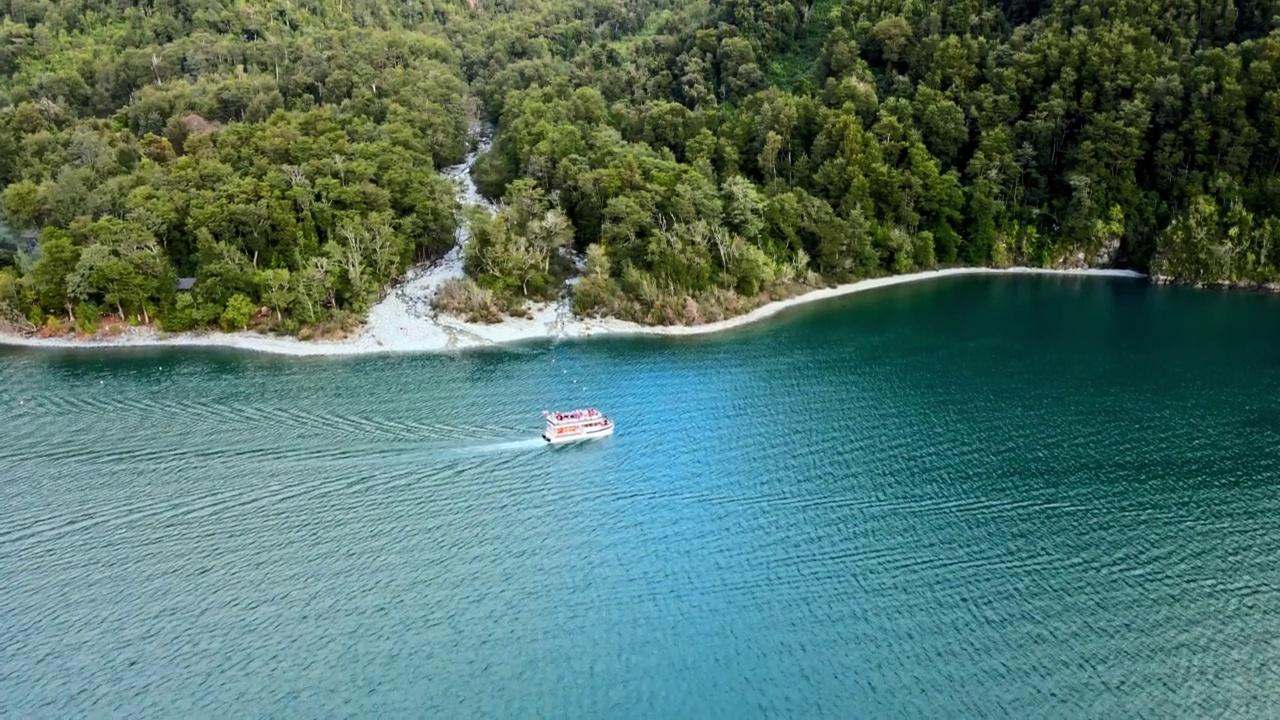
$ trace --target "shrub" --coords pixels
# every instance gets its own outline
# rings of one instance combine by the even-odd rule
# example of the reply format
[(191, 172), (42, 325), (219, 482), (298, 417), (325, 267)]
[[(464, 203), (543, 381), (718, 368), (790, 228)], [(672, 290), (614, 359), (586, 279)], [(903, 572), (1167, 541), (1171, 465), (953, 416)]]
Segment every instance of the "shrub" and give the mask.
[(161, 328), (167, 332), (180, 332), (192, 330), (198, 325), (195, 315), (195, 300), (190, 294), (182, 294), (176, 298), (174, 308), (161, 317)]
[(195, 302), (192, 311), (192, 315), (194, 323), (197, 327), (206, 327), (214, 324), (220, 321), (223, 307), (215, 304)]
[(92, 336), (98, 333), (100, 326), (100, 315), (98, 310), (94, 307), (86, 302), (80, 302), (75, 310), (75, 319), (74, 327), (76, 332), (79, 333)]
[(573, 292), (573, 309), (576, 314), (585, 317), (597, 317), (615, 314), (620, 300), (618, 284), (607, 276), (597, 275), (590, 275), (579, 281)]
[(642, 304), (652, 304), (658, 301), (659, 294), (658, 287), (653, 277), (649, 274), (629, 263), (625, 263), (623, 269), (621, 284), (621, 288), (626, 295), (636, 299)]
[(471, 278), (458, 278), (445, 281), (440, 287), (433, 301), (433, 305), (437, 312), (461, 317), (471, 322), (496, 323), (502, 321), (503, 311), (495, 299), (493, 292), (478, 285)]
[(935, 246), (935, 241), (932, 233), (928, 231), (922, 231), (911, 241), (914, 255), (914, 263), (917, 268), (928, 270), (934, 269), (937, 265)]
[(246, 329), (256, 309), (253, 303), (244, 294), (236, 293), (228, 301), (220, 317), (220, 324), (223, 330), (227, 332)]
[[(362, 318), (359, 314), (343, 309), (333, 309), (319, 322), (298, 328), (297, 335), (300, 340), (342, 339), (350, 331), (358, 327), (362, 323)], [(286, 325), (284, 329), (288, 330), (290, 326)]]

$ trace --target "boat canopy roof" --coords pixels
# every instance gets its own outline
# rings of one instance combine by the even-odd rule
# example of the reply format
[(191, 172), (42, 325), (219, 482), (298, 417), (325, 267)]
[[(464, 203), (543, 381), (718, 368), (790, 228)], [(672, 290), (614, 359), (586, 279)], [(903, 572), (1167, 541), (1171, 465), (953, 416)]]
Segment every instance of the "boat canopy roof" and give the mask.
[(598, 419), (602, 418), (601, 413), (594, 408), (587, 408), (585, 409), (577, 409), (569, 411), (543, 411), (543, 416), (553, 425), (558, 424)]

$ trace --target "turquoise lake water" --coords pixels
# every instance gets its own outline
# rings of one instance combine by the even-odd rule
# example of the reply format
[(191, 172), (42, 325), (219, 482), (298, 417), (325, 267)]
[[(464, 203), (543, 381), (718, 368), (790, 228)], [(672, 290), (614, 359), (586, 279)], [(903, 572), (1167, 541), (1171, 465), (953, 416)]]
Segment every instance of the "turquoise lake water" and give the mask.
[[(675, 339), (603, 339), (442, 356), (293, 359), (218, 351), (0, 352), (0, 714), (9, 717), (551, 717), (560, 718), (939, 717), (1264, 717), (1280, 708), (1280, 298), (1149, 286), (1137, 280), (1054, 277), (966, 277), (884, 289), (803, 308), (728, 335)], [(617, 436), (554, 450), (539, 443), (539, 410), (592, 404), (617, 420)]]

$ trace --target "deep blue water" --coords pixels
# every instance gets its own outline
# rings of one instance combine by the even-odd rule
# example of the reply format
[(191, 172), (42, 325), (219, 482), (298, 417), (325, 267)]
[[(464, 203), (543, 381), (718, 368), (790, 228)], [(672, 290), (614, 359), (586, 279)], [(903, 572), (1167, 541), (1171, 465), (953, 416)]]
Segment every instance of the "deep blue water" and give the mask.
[[(293, 359), (214, 351), (54, 352), (0, 349), (0, 714), (12, 717), (1017, 717), (1263, 717), (1280, 708), (1280, 299), (1088, 278), (971, 277), (889, 288), (802, 309), (732, 334), (686, 339), (606, 339), (441, 356)], [(553, 450), (538, 443), (540, 409), (595, 404), (618, 422), (617, 436)]]

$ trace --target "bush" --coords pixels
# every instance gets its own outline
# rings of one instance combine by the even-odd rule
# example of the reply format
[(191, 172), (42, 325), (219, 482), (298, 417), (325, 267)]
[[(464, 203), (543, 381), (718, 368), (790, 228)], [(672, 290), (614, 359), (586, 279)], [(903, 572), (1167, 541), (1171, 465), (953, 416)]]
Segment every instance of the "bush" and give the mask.
[(495, 323), (502, 321), (503, 310), (496, 301), (493, 292), (478, 285), (470, 277), (446, 280), (439, 289), (433, 301), (433, 305), (437, 312), (461, 317), (470, 322)]
[[(671, 293), (661, 293), (655, 299), (646, 318), (648, 325), (682, 325), (691, 323), (688, 313), (689, 308), (686, 295)], [(696, 311), (696, 302), (692, 307)]]
[(343, 309), (333, 309), (321, 322), (298, 328), (298, 339), (306, 340), (341, 339), (351, 330), (359, 326), (362, 320), (360, 315)]
[(739, 293), (746, 296), (757, 296), (765, 286), (773, 282), (777, 275), (773, 262), (769, 258), (759, 247), (749, 244), (743, 244), (739, 250), (736, 266), (737, 281), (736, 286)]
[(75, 325), (76, 332), (87, 335), (92, 336), (97, 334), (100, 328), (99, 316), (94, 312), (89, 313), (78, 313)]
[(620, 301), (620, 290), (616, 282), (606, 276), (591, 275), (579, 281), (573, 292), (573, 307), (575, 314), (587, 317), (597, 317), (617, 314), (616, 310)]
[(761, 304), (762, 298), (759, 294), (744, 296), (730, 290), (714, 289), (697, 297), (701, 322), (715, 322), (731, 318), (740, 315), (753, 309)]
[(81, 301), (75, 309), (75, 316), (74, 329), (76, 333), (88, 335), (96, 335), (100, 327), (100, 313), (98, 309), (89, 303)]
[(912, 241), (915, 268), (926, 270), (933, 270), (937, 265), (935, 246), (935, 241), (932, 233), (928, 231), (921, 231)]
[(220, 324), (223, 330), (227, 332), (246, 329), (256, 309), (253, 303), (244, 294), (236, 293), (228, 300), (227, 304), (220, 317)]
[(215, 304), (198, 302), (193, 298), (192, 318), (196, 327), (207, 327), (215, 324), (219, 322), (223, 311), (223, 307)]
[(660, 295), (655, 280), (651, 275), (629, 263), (624, 263), (621, 281), (621, 289), (629, 297), (637, 299), (641, 304), (654, 304)]
[(167, 332), (180, 332), (193, 330), (198, 324), (195, 315), (195, 299), (189, 294), (182, 294), (177, 296), (174, 308), (161, 317), (161, 328)]

